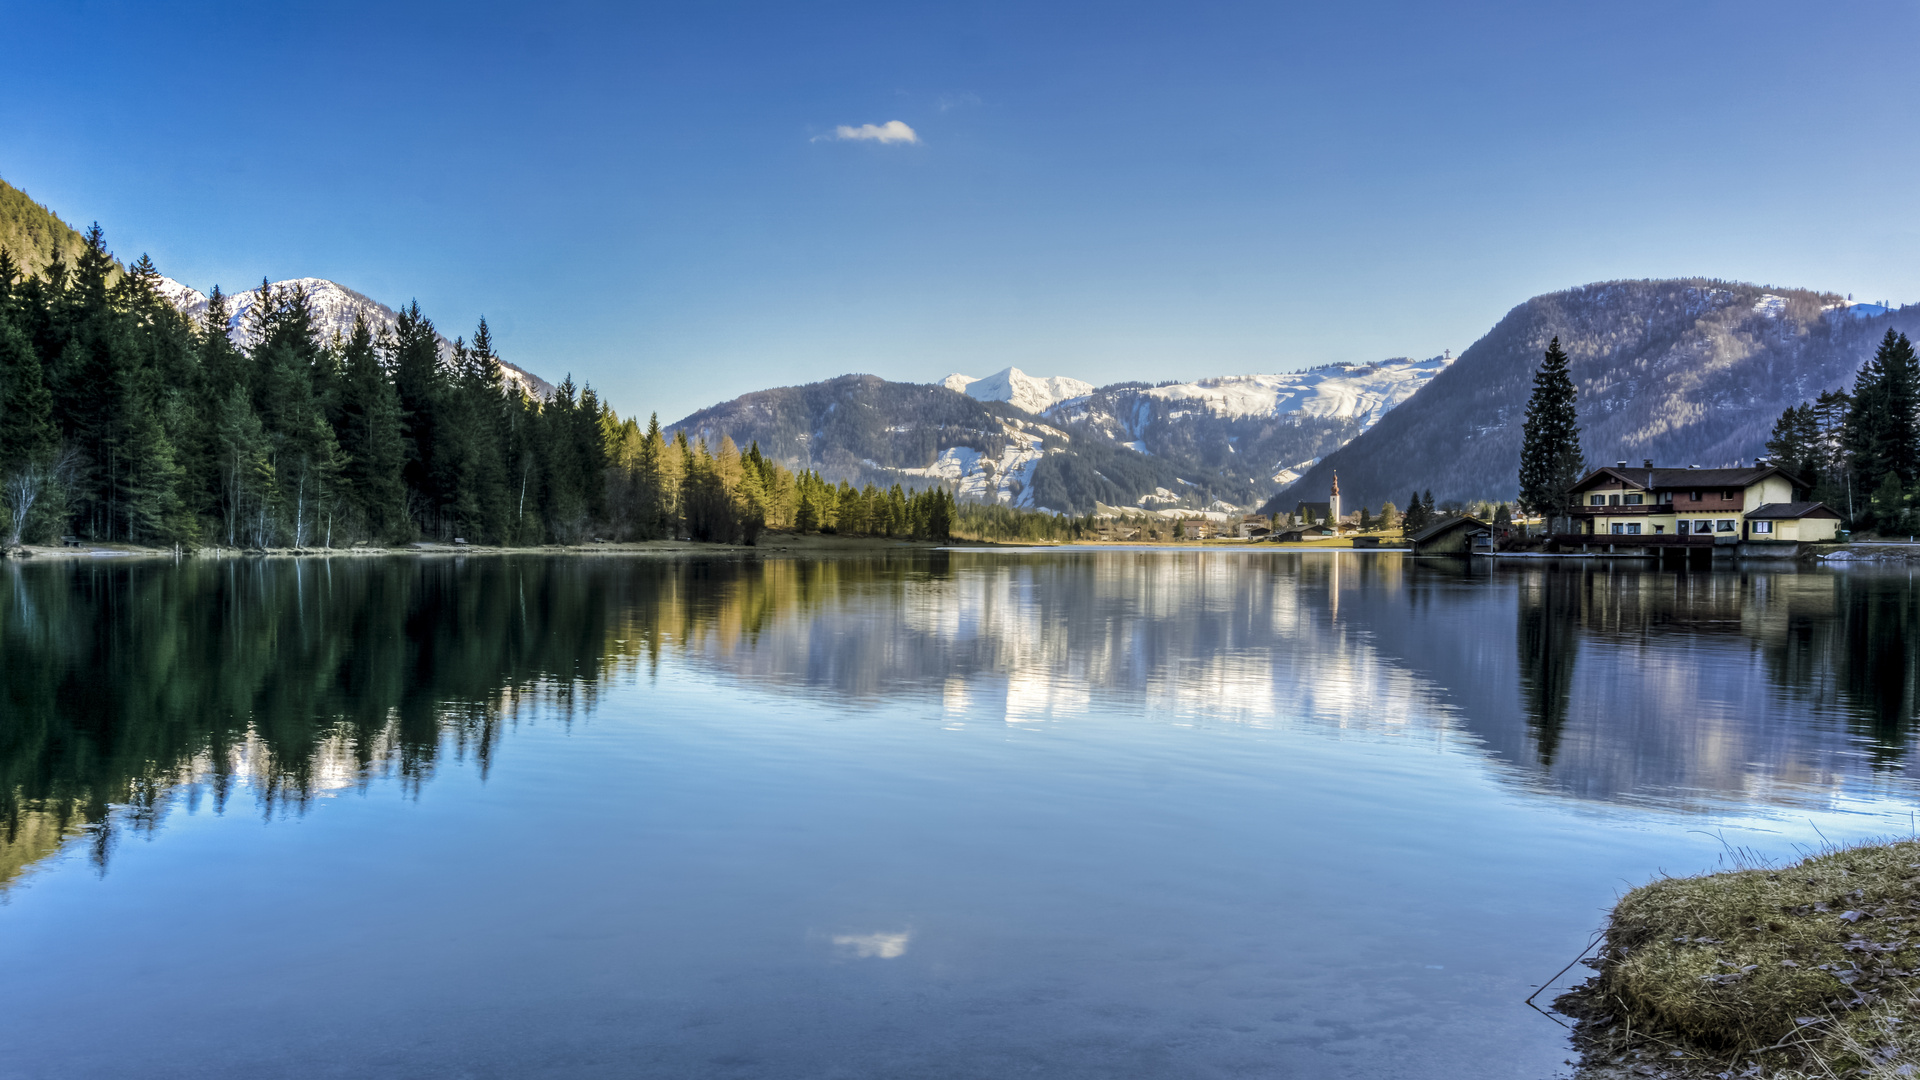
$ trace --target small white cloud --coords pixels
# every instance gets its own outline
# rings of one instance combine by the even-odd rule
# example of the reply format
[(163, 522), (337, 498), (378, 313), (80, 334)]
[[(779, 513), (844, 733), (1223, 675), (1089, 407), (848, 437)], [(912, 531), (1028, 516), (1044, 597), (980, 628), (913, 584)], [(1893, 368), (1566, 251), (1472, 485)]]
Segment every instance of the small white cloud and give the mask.
[(832, 937), (833, 944), (843, 948), (851, 949), (858, 958), (896, 959), (905, 953), (911, 936), (910, 932), (896, 933), (878, 933), (862, 935), (840, 935)]
[(881, 125), (864, 124), (857, 127), (845, 125), (837, 126), (833, 133), (814, 137), (813, 141), (831, 140), (836, 141), (873, 141), (885, 144), (898, 143), (918, 144), (920, 140), (916, 132), (904, 122), (893, 120)]

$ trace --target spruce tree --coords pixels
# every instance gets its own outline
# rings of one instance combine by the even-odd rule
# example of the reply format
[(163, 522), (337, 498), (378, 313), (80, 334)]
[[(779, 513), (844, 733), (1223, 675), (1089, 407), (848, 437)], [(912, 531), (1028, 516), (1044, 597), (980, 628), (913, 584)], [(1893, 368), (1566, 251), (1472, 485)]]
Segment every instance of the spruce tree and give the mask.
[(56, 437), (52, 415), (52, 398), (43, 378), (41, 363), (26, 335), (13, 326), (0, 310), (0, 501), (7, 511), (4, 533), (7, 544), (20, 544), (48, 508)]
[(1534, 380), (1534, 388), (1526, 411), (1519, 471), (1519, 497), (1522, 507), (1530, 513), (1545, 515), (1552, 530), (1554, 518), (1565, 518), (1573, 500), (1571, 489), (1585, 472), (1576, 407), (1578, 394), (1570, 375), (1568, 355), (1561, 349), (1557, 336), (1551, 340)]
[(400, 539), (405, 533), (406, 494), (402, 475), (406, 452), (398, 396), (381, 365), (371, 330), (362, 316), (356, 315), (352, 330), (340, 353), (340, 400), (335, 439), (345, 458), (339, 477), (353, 530), (365, 538)]
[(1877, 492), (1886, 474), (1895, 473), (1903, 485), (1913, 483), (1920, 460), (1920, 419), (1915, 416), (1920, 404), (1920, 374), (1913, 347), (1905, 336), (1889, 329), (1876, 352), (1859, 371), (1845, 425), (1844, 440), (1858, 487)]

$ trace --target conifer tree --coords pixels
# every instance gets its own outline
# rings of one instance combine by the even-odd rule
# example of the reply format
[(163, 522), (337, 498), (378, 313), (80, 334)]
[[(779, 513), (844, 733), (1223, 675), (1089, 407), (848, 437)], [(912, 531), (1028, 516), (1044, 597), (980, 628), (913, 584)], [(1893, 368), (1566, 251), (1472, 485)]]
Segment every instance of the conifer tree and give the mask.
[(342, 346), (340, 362), (340, 399), (337, 414), (336, 442), (345, 457), (339, 472), (347, 514), (359, 534), (368, 538), (399, 539), (408, 531), (404, 528), (406, 505), (402, 473), (406, 452), (398, 396), (379, 361), (371, 330), (362, 316), (356, 315), (352, 331)]
[(1578, 394), (1570, 375), (1569, 358), (1553, 337), (1535, 376), (1533, 392), (1526, 411), (1519, 472), (1520, 503), (1529, 512), (1547, 516), (1553, 529), (1552, 519), (1566, 517), (1572, 499), (1571, 488), (1585, 472), (1576, 407)]
[(402, 471), (403, 483), (413, 499), (412, 514), (423, 527), (431, 515), (430, 507), (440, 501), (433, 485), (436, 438), (435, 425), (441, 394), (441, 379), (438, 338), (432, 323), (420, 312), (417, 301), (398, 311), (394, 328), (383, 342), (399, 406), (405, 460)]
[[(53, 480), (51, 469), (57, 440), (52, 415), (52, 398), (43, 377), (42, 366), (28, 337), (15, 327), (0, 308), (0, 500), (8, 511), (5, 532), (7, 544), (20, 544), (39, 515), (44, 517), (47, 496)], [(0, 282), (6, 282), (6, 274), (0, 271)]]
[(1906, 336), (1889, 329), (1873, 357), (1863, 366), (1858, 376), (1846, 422), (1845, 441), (1857, 480), (1864, 487), (1877, 491), (1886, 473), (1896, 474), (1903, 485), (1911, 484), (1920, 472), (1920, 369), (1913, 346)]

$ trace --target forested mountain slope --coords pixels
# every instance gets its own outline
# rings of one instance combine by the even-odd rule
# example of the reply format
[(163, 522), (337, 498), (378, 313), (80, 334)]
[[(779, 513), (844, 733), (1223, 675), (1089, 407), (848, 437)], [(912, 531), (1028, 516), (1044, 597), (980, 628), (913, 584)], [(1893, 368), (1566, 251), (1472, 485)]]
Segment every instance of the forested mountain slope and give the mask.
[(6, 249), (21, 274), (34, 275), (42, 273), (57, 254), (71, 266), (85, 248), (82, 236), (51, 211), (4, 181), (0, 181), (0, 248)]
[(1515, 308), (1413, 397), (1349, 444), (1328, 456), (1267, 504), (1270, 508), (1325, 494), (1337, 470), (1346, 504), (1355, 508), (1405, 500), (1412, 491), (1431, 489), (1439, 500), (1514, 497), (1524, 414), (1533, 374), (1549, 341), (1557, 336), (1570, 357), (1588, 463), (1651, 458), (1660, 464), (1716, 466), (1748, 461), (1761, 453), (1771, 427), (1783, 410), (1831, 388), (1852, 386), (1855, 374), (1889, 327), (1912, 333), (1920, 324), (1920, 307), (1890, 311), (1877, 305), (1851, 305), (1838, 295), (1702, 279), (1607, 281), (1533, 298)]

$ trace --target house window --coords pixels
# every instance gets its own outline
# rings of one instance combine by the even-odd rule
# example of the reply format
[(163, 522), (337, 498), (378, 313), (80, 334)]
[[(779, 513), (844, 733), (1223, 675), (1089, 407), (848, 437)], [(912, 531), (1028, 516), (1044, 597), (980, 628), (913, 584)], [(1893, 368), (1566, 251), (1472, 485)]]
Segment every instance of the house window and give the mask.
[(1642, 527), (1640, 523), (1628, 523), (1625, 528), (1626, 533), (1637, 535), (1641, 533)]
[(1734, 501), (1739, 497), (1739, 493), (1734, 490), (1722, 490), (1721, 497), (1723, 501)]
[(1605, 505), (1605, 496), (1600, 494), (1595, 494), (1590, 497), (1590, 505), (1597, 506)]
[(1611, 532), (1614, 534), (1623, 534), (1625, 531), (1625, 526), (1621, 523), (1613, 523), (1611, 526)]
[(1624, 501), (1626, 505), (1642, 505), (1645, 497), (1639, 493), (1629, 493), (1624, 496)]
[(1610, 505), (1620, 505), (1620, 497), (1617, 493), (1609, 497)]
[(1766, 534), (1771, 534), (1773, 531), (1773, 522), (1767, 520), (1751, 521), (1752, 532), (1757, 535)]
[(1699, 519), (1694, 522), (1694, 532), (1697, 534), (1706, 534), (1711, 532), (1713, 523), (1708, 519)]
[(1673, 503), (1673, 492), (1669, 491), (1659, 493), (1658, 499), (1659, 503), (1669, 505)]
[(1735, 532), (1735, 522), (1731, 519), (1718, 519), (1715, 523), (1715, 531), (1719, 533), (1731, 533)]
[(1656, 534), (1664, 534), (1665, 530), (1665, 526), (1661, 524), (1655, 524), (1652, 531)]
[(1689, 501), (1696, 502), (1702, 501), (1703, 493), (1699, 491), (1692, 491), (1689, 495)]

